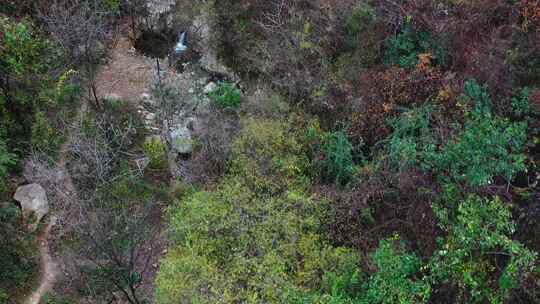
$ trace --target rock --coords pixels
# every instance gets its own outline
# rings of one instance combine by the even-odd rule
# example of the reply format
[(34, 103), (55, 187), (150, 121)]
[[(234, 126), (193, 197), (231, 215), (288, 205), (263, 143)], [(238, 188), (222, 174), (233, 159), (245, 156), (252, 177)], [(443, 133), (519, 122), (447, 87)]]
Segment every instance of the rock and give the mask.
[(232, 71), (219, 61), (217, 53), (217, 47), (213, 39), (211, 26), (212, 12), (208, 11), (207, 10), (194, 18), (193, 23), (193, 28), (200, 34), (200, 45), (205, 51), (199, 61), (199, 64), (203, 70), (212, 73), (227, 75), (228, 78), (233, 79), (238, 78)]
[(199, 79), (199, 81), (198, 81), (200, 86), (205, 86), (203, 85), (207, 84), (209, 79), (206, 77)]
[(112, 93), (108, 94), (107, 94), (103, 96), (103, 99), (109, 101), (117, 101), (122, 99), (120, 95)]
[(146, 93), (142, 93), (141, 96), (140, 96), (143, 101), (149, 100), (151, 98), (150, 94)]
[(214, 91), (216, 90), (217, 86), (218, 85), (214, 82), (210, 82), (204, 87), (203, 92), (205, 94), (209, 94)]
[(156, 118), (156, 114), (148, 112), (145, 116), (145, 120), (150, 121), (148, 122), (153, 122), (155, 119)]
[(42, 186), (38, 184), (31, 184), (27, 185), (18, 187), (14, 196), (14, 199), (20, 203), (22, 211), (23, 217), (28, 222), (30, 231), (35, 231), (39, 222), (49, 211), (49, 207), (47, 198), (46, 193)]
[(176, 153), (181, 154), (190, 154), (193, 149), (193, 142), (191, 136), (191, 131), (184, 125), (176, 125), (171, 128), (170, 135), (171, 143), (171, 147)]

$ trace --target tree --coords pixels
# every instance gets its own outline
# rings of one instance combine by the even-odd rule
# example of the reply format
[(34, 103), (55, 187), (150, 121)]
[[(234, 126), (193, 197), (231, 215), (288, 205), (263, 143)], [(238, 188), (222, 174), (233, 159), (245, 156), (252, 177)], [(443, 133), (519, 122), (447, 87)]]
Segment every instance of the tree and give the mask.
[(9, 302), (2, 302), (4, 293), (8, 299), (18, 291), (28, 288), (37, 273), (37, 269), (39, 264), (39, 258), (37, 254), (37, 247), (33, 236), (23, 229), (21, 223), (21, 213), (19, 208), (10, 202), (5, 202), (3, 197), (5, 193), (0, 188), (0, 245), (2, 249), (0, 252), (0, 302), (5, 303)]
[(87, 207), (83, 209), (85, 221), (78, 226), (77, 234), (81, 241), (82, 245), (78, 252), (82, 262), (78, 264), (76, 269), (80, 275), (79, 283), (89, 296), (95, 300), (107, 301), (115, 298), (118, 292), (124, 300), (132, 304), (142, 304), (144, 296), (137, 291), (142, 282), (147, 279), (151, 258), (156, 255), (158, 228), (151, 223), (155, 205), (155, 198), (152, 194), (152, 189), (141, 180), (128, 174), (119, 178), (114, 182), (101, 188), (98, 195)]
[(403, 113), (400, 118), (393, 121), (394, 131), (389, 140), (389, 150), (392, 161), (405, 165), (416, 165), (426, 170), (430, 170), (439, 176), (441, 183), (459, 183), (474, 187), (486, 186), (493, 182), (495, 177), (504, 177), (509, 183), (518, 172), (525, 170), (525, 157), (523, 153), (526, 141), (526, 122), (514, 122), (494, 114), (490, 97), (486, 90), (474, 81), (467, 81), (465, 87), (465, 93), (461, 98), (464, 119), (462, 123), (456, 123), (452, 129), (453, 133), (449, 139), (437, 138), (433, 130), (437, 127), (431, 123), (433, 107), (427, 107), (416, 109)]
[(27, 19), (15, 22), (0, 16), (0, 30), (3, 34), (0, 39), (0, 137), (6, 144), (10, 153), (21, 148), (23, 140), (16, 143), (12, 139), (19, 138), (29, 138), (35, 112), (47, 104), (55, 104), (56, 102), (51, 88), (55, 86), (55, 75), (61, 65), (61, 53), (52, 42), (45, 38), (39, 30)]
[(503, 303), (508, 297), (511, 291), (519, 286), (525, 276), (532, 271), (537, 254), (529, 250), (519, 242), (512, 239), (512, 235), (515, 231), (516, 225), (511, 219), (511, 214), (508, 207), (498, 198), (485, 199), (473, 195), (459, 204), (455, 213), (448, 209), (435, 206), (435, 212), (440, 221), (440, 225), (448, 234), (445, 240), (441, 240), (440, 249), (435, 252), (429, 263), (430, 271), (435, 282), (447, 283), (457, 287), (459, 292), (457, 300), (478, 303), (487, 301), (491, 303)]
[(420, 273), (422, 264), (421, 260), (413, 254), (403, 252), (403, 245), (391, 240), (383, 240), (375, 252), (372, 257), (377, 267), (377, 271), (373, 274), (365, 285), (365, 293), (362, 299), (361, 303), (368, 303), (372, 304), (379, 303), (389, 304), (396, 303), (426, 303), (429, 298), (431, 291), (430, 285), (422, 277), (414, 278)]
[(86, 78), (90, 81), (88, 96), (93, 96), (94, 101), (97, 108), (101, 107), (96, 94), (96, 89), (94, 81), (96, 76), (99, 59), (105, 55), (105, 46), (115, 28), (114, 18), (119, 12), (119, 7), (113, 4), (112, 1), (100, 0), (80, 1), (82, 0), (54, 0), (45, 8), (40, 11), (40, 18), (46, 25), (51, 34), (69, 59), (69, 63), (81, 68), (85, 73)]

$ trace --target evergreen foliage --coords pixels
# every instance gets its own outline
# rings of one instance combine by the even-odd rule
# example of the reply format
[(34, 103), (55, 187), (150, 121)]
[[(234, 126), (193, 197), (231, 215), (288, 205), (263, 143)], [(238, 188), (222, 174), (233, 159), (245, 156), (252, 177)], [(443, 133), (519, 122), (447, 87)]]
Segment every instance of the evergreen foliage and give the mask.
[(342, 132), (336, 132), (332, 133), (324, 134), (322, 140), (322, 149), (324, 157), (320, 165), (322, 167), (323, 177), (326, 180), (330, 180), (338, 184), (344, 184), (351, 180), (354, 171), (354, 167), (352, 157), (352, 152), (353, 148), (351, 144), (348, 140), (346, 134)]
[(217, 89), (210, 93), (210, 97), (214, 100), (215, 104), (223, 108), (230, 108), (234, 109), (239, 107), (241, 100), (241, 92), (235, 88), (233, 84), (226, 82), (219, 82)]
[(485, 89), (472, 80), (465, 84), (465, 95), (463, 96), (464, 122), (454, 126), (454, 135), (446, 143), (436, 139), (430, 121), (430, 112), (429, 108), (414, 110), (405, 113), (398, 119), (393, 122), (394, 132), (390, 138), (389, 149), (391, 159), (395, 162), (418, 165), (425, 170), (432, 170), (445, 182), (464, 183), (474, 187), (486, 185), (492, 182), (495, 177), (500, 176), (510, 181), (519, 172), (525, 169), (525, 159), (522, 153), (526, 142), (526, 132), (527, 126), (524, 122), (514, 123), (505, 118), (493, 114), (491, 108), (491, 100)]
[(312, 174), (321, 178), (323, 182), (344, 185), (352, 180), (355, 170), (352, 153), (353, 147), (349, 141), (346, 134), (342, 131), (330, 132), (322, 132), (318, 123), (314, 123), (308, 129), (306, 135), (306, 140), (309, 147), (309, 154), (312, 161)]
[(435, 59), (436, 63), (444, 66), (446, 57), (443, 47), (436, 41), (429, 32), (423, 31), (415, 31), (409, 21), (398, 34), (389, 38), (385, 44), (386, 49), (384, 55), (384, 63), (387, 65), (398, 65), (403, 68), (408, 69), (414, 68), (418, 64), (419, 55), (426, 53), (430, 53)]

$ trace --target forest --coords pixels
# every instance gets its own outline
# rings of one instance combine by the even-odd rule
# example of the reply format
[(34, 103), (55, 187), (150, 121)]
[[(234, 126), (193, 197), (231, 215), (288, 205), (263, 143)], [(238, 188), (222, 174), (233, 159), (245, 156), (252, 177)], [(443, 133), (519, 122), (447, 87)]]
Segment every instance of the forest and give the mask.
[(203, 304), (278, 303), (295, 304), (540, 303), (540, 27), (540, 0), (0, 0), (0, 304)]

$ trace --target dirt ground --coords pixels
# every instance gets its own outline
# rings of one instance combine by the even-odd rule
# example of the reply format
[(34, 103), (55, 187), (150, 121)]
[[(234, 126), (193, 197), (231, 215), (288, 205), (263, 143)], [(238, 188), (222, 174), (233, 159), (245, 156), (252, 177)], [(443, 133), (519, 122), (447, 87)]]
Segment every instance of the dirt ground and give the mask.
[(106, 64), (100, 67), (95, 80), (98, 98), (103, 98), (108, 96), (136, 103), (141, 97), (151, 86), (154, 78), (155, 60), (145, 57), (137, 53), (133, 47), (131, 42), (126, 36), (121, 36), (110, 53), (110, 58)]
[(40, 256), (40, 275), (39, 286), (24, 302), (24, 304), (39, 304), (41, 299), (44, 295), (47, 292), (51, 289), (55, 282), (59, 271), (57, 263), (53, 259), (50, 254), (49, 249), (49, 245), (48, 240), (50, 231), (56, 220), (55, 217), (51, 217), (48, 224), (38, 237), (38, 241)]

